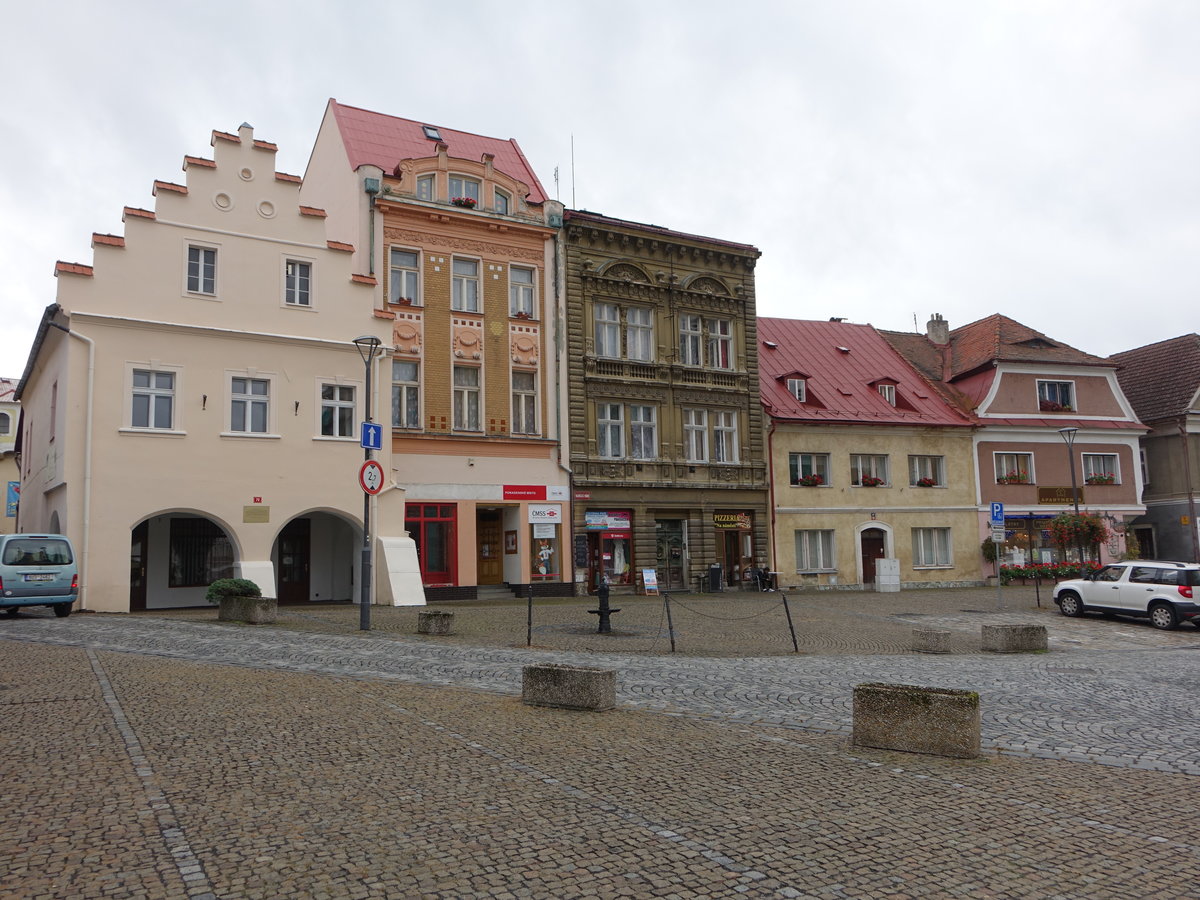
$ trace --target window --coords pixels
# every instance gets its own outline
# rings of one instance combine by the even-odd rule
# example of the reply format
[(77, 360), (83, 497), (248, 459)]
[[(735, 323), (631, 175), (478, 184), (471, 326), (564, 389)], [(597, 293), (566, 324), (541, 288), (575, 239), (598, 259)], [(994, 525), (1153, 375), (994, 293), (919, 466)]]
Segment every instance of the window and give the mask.
[(680, 363), (684, 365), (698, 366), (702, 364), (701, 351), (701, 317), (694, 315), (685, 314), (680, 316)]
[(427, 585), (449, 585), (457, 583), (456, 562), (456, 506), (451, 504), (441, 505), (407, 503), (405, 509), (405, 529), (411, 536), (415, 544), (423, 581)]
[(510, 288), (510, 316), (523, 316), (532, 318), (534, 314), (534, 273), (533, 269), (515, 266), (510, 266), (509, 272)]
[(432, 201), (434, 198), (434, 192), (435, 176), (432, 174), (418, 176), (416, 180), (416, 198), (425, 201)]
[(480, 369), (475, 367), (455, 366), (453, 370), (453, 426), (455, 430), (480, 431)]
[(1043, 381), (1039, 380), (1037, 384), (1039, 407), (1040, 411), (1056, 412), (1074, 410), (1073, 384), (1069, 382)]
[(619, 404), (612, 404), (604, 403), (597, 406), (597, 448), (598, 456), (605, 458), (617, 459), (624, 457), (623, 438), (623, 407)]
[(414, 251), (393, 248), (390, 253), (389, 296), (389, 302), (396, 304), (420, 305), (419, 254)]
[(11, 418), (9, 414), (5, 412), (0, 412), (0, 435), (6, 435), (10, 433), (11, 429)]
[(419, 367), (417, 362), (393, 360), (392, 369), (392, 426), (402, 428), (420, 428), (418, 393), (419, 385)]
[(168, 587), (204, 587), (219, 579), (230, 577), (234, 574), (234, 556), (231, 543), (221, 528), (207, 518), (173, 518), (170, 522)]
[(834, 552), (834, 530), (797, 530), (795, 533), (797, 572), (826, 571), (836, 570), (836, 562)]
[(216, 258), (217, 252), (215, 248), (196, 246), (188, 247), (187, 292), (209, 295), (215, 295)]
[(321, 384), (321, 393), (320, 432), (322, 436), (343, 437), (354, 437), (355, 401), (354, 387), (331, 384)]
[(1086, 484), (1112, 484), (1117, 482), (1117, 467), (1118, 463), (1116, 454), (1083, 453), (1082, 458), (1084, 479)]
[(502, 215), (508, 215), (510, 211), (511, 205), (510, 195), (506, 192), (496, 188), (494, 190), (494, 202), (493, 207), (495, 212)]
[(851, 466), (851, 484), (858, 486), (874, 486), (887, 485), (889, 481), (888, 470), (888, 455), (870, 455), (852, 454), (850, 458)]
[(1148, 485), (1151, 483), (1149, 477), (1149, 472), (1146, 452), (1144, 448), (1139, 448), (1139, 460), (1143, 485)]
[(452, 262), (453, 275), (452, 282), (452, 308), (459, 311), (474, 312), (479, 312), (479, 261), (454, 258)]
[(732, 411), (714, 412), (713, 439), (713, 461), (721, 463), (738, 463), (738, 420), (737, 413)]
[(462, 198), (472, 200), (478, 205), (480, 201), (481, 194), (479, 181), (474, 179), (456, 175), (450, 175), (448, 181), (450, 200)]
[(896, 406), (896, 390), (895, 385), (887, 384), (879, 384), (877, 387), (878, 392), (890, 406)]
[(425, 138), (437, 141), (441, 141), (440, 131), (436, 126), (423, 125), (422, 127)]
[(786, 388), (798, 401), (802, 403), (806, 402), (806, 379), (800, 378), (790, 378), (786, 380)]
[(713, 368), (728, 369), (733, 368), (732, 351), (732, 324), (729, 320), (717, 319), (711, 319), (707, 321), (708, 331), (708, 341), (707, 345), (708, 365)]
[(657, 459), (656, 408), (652, 406), (638, 405), (631, 405), (629, 409), (630, 429), (630, 456), (635, 459)]
[(269, 421), (269, 381), (265, 379), (242, 377), (234, 377), (231, 382), (231, 419), (230, 428), (231, 432), (250, 433), (267, 433)]
[(616, 305), (608, 303), (597, 303), (594, 308), (595, 322), (595, 339), (596, 355), (604, 357), (615, 358), (620, 358), (620, 310)]
[(514, 371), (512, 375), (512, 433), (517, 434), (534, 434), (538, 432), (537, 417), (536, 372)]
[(708, 462), (708, 424), (707, 411), (702, 409), (683, 409), (684, 445), (685, 458), (689, 462)]
[(816, 486), (830, 483), (830, 455), (823, 453), (790, 453), (789, 458), (790, 485)]
[(173, 408), (175, 388), (175, 373), (135, 369), (132, 373), (133, 384), (131, 425), (135, 428), (160, 429), (171, 429), (173, 425)]
[(631, 360), (644, 361), (651, 361), (653, 357), (653, 338), (652, 311), (647, 308), (636, 307), (626, 310), (627, 358)]
[(915, 456), (909, 456), (909, 483), (913, 486), (945, 486), (945, 478), (944, 457), (938, 456)]
[(1032, 455), (1025, 453), (995, 453), (994, 457), (996, 481), (1003, 484), (1032, 483)]
[(951, 548), (951, 537), (949, 528), (913, 528), (912, 532), (913, 544), (913, 567), (944, 567), (952, 565)]
[(285, 265), (285, 283), (284, 298), (287, 305), (307, 307), (311, 307), (311, 285), (312, 263), (295, 260), (286, 260)]

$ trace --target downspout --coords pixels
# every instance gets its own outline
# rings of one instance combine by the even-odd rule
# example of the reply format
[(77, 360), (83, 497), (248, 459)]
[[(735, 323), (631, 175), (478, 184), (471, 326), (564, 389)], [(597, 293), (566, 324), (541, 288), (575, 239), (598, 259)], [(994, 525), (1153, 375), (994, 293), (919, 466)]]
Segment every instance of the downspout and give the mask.
[(769, 571), (778, 573), (776, 550), (776, 508), (774, 488), (775, 484), (774, 471), (773, 440), (776, 424), (775, 419), (764, 409), (764, 415), (768, 418), (770, 423), (767, 432), (768, 491), (768, 496), (770, 527), (768, 537), (768, 545), (770, 554)]
[(86, 344), (88, 356), (84, 453), (83, 523), (81, 553), (83, 564), (81, 569), (79, 597), (80, 595), (80, 611), (87, 610), (87, 596), (89, 574), (90, 520), (92, 473), (92, 455), (95, 355), (95, 345), (93, 340), (55, 321), (49, 321), (49, 325)]

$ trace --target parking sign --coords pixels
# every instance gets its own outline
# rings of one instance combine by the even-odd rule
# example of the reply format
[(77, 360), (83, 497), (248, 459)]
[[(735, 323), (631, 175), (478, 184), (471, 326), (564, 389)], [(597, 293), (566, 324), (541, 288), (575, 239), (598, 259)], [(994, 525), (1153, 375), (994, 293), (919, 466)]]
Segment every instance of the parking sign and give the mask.
[(992, 523), (1004, 523), (1004, 508), (1002, 502), (991, 502), (990, 507), (991, 512), (990, 517)]

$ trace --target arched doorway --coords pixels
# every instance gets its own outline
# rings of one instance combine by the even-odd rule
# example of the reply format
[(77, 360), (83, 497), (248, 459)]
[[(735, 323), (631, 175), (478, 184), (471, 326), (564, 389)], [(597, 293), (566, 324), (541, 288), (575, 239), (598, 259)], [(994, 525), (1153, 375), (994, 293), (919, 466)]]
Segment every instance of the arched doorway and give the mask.
[(864, 585), (874, 584), (876, 580), (876, 561), (886, 556), (887, 537), (885, 530), (878, 528), (867, 528), (860, 533), (860, 544), (862, 564), (862, 581)]
[(358, 577), (356, 552), (361, 546), (361, 528), (334, 513), (316, 510), (291, 518), (278, 533), (272, 552), (272, 560), (275, 569), (277, 597), (280, 604), (299, 604), (313, 602), (350, 601), (354, 599)]
[(231, 534), (218, 522), (203, 515), (178, 512), (154, 515), (131, 528), (129, 610), (162, 609), (205, 605), (208, 585), (221, 578), (235, 577), (237, 570), (237, 548)]

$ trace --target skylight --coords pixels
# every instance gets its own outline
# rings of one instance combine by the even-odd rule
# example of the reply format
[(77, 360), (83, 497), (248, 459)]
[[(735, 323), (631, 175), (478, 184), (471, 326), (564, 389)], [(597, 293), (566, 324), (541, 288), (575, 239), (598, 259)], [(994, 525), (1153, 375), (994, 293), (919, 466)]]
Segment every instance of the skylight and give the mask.
[(422, 126), (425, 137), (432, 140), (440, 141), (442, 140), (438, 128), (434, 126), (424, 125)]

